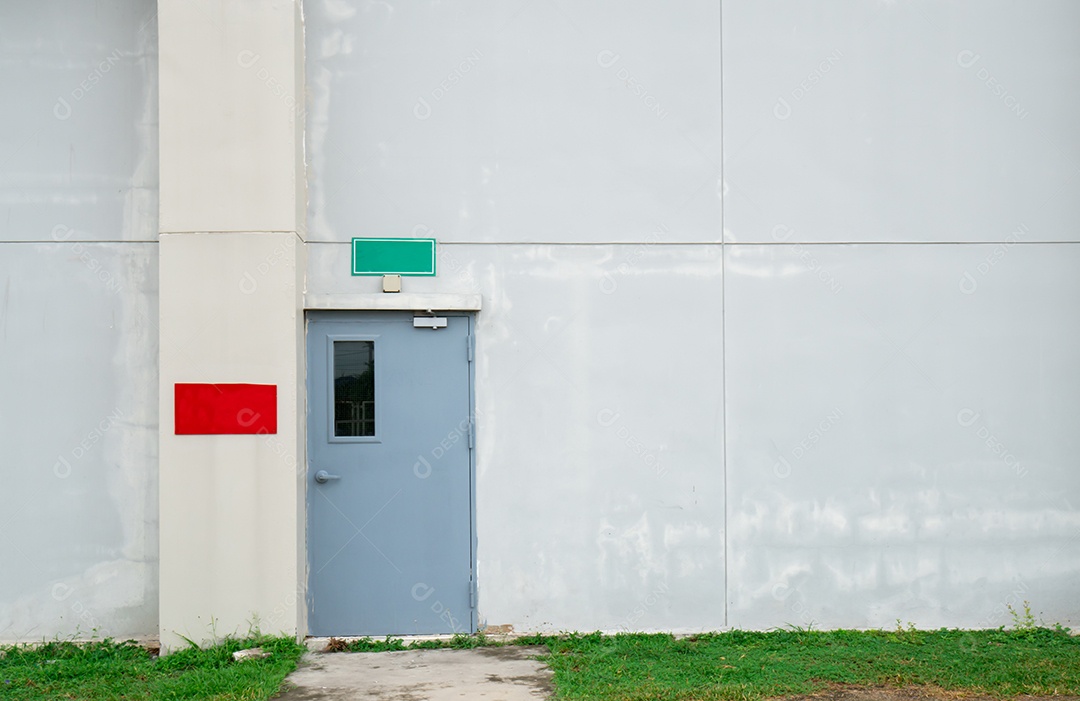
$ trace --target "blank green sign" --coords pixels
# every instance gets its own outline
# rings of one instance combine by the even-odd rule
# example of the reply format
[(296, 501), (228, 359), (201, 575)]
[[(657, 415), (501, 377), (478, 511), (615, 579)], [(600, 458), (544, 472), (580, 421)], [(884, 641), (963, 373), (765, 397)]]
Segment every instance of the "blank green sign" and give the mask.
[(425, 238), (353, 238), (352, 243), (352, 275), (380, 275), (395, 274), (415, 276), (435, 276), (435, 239)]

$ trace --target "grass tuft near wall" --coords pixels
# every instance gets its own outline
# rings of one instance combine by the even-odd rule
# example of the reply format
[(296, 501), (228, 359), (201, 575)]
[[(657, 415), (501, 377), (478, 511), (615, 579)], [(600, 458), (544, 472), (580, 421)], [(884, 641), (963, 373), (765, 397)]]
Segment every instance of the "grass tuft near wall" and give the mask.
[[(305, 648), (292, 638), (259, 637), (229, 639), (219, 645), (202, 649), (193, 647), (159, 658), (137, 643), (106, 640), (92, 643), (50, 642), (41, 645), (0, 647), (0, 699), (15, 701), (74, 699), (93, 701), (120, 700), (215, 699), (219, 701), (259, 701), (269, 698), (278, 691), (286, 675), (294, 669)], [(232, 652), (257, 646), (270, 653), (269, 657), (238, 662), (232, 659)]]

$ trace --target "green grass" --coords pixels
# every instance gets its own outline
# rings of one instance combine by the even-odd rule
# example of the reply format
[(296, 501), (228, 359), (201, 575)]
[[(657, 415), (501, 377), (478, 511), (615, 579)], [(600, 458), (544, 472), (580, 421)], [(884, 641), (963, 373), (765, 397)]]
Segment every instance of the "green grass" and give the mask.
[(964, 631), (815, 631), (731, 632), (676, 639), (669, 635), (631, 634), (604, 637), (600, 634), (521, 638), (516, 644), (547, 644), (551, 654), (541, 658), (553, 668), (559, 699), (583, 699), (689, 701), (751, 699), (813, 693), (834, 684), (897, 687), (914, 685), (1004, 698), (1021, 694), (1042, 695), (1080, 695), (1080, 640), (1059, 629), (1031, 628), (1022, 630)]
[[(203, 649), (192, 647), (158, 659), (133, 642), (100, 641), (91, 643), (51, 642), (40, 645), (0, 647), (0, 698), (6, 701), (72, 699), (93, 701), (113, 699), (167, 701), (186, 699), (242, 700), (249, 701), (267, 699), (278, 691), (285, 676), (294, 669), (305, 648), (290, 638), (256, 637), (226, 640), (220, 645)], [(268, 658), (234, 662), (231, 656), (234, 651), (257, 646), (272, 654)]]
[[(898, 627), (896, 631), (809, 631), (801, 630), (707, 634), (678, 639), (665, 634), (629, 634), (606, 636), (599, 633), (519, 637), (508, 644), (548, 646), (550, 653), (540, 658), (553, 669), (557, 698), (623, 701), (679, 701), (746, 700), (815, 693), (834, 685), (873, 687), (914, 686), (1006, 698), (1021, 695), (1080, 695), (1080, 638), (1071, 637), (1066, 630), (1041, 628), (1029, 624), (1013, 630), (962, 631), (956, 630), (923, 631)], [(368, 638), (340, 644), (338, 650), (378, 651), (501, 644), (479, 637), (455, 636), (452, 640), (405, 643), (399, 639), (372, 640)]]
[[(969, 631), (957, 630), (922, 631), (899, 627), (894, 631), (814, 631), (730, 632), (678, 638), (663, 634), (575, 634), (521, 637), (508, 644), (547, 646), (549, 652), (541, 658), (554, 669), (557, 698), (623, 701), (737, 701), (813, 693), (834, 685), (889, 687), (912, 686), (1006, 698), (1019, 695), (1080, 695), (1080, 640), (1063, 629), (1019, 626), (1012, 630)], [(260, 700), (275, 695), (287, 673), (293, 670), (304, 648), (291, 639), (260, 637), (228, 641), (207, 649), (190, 648), (159, 659), (134, 643), (100, 642), (82, 644), (55, 642), (37, 646), (0, 647), (0, 700), (77, 699), (83, 700), (148, 699), (167, 701), (183, 699)], [(405, 644), (401, 639), (337, 641), (336, 650), (377, 651), (434, 648), (467, 648), (502, 644), (480, 635)], [(231, 653), (255, 645), (273, 653), (268, 659), (233, 662)]]

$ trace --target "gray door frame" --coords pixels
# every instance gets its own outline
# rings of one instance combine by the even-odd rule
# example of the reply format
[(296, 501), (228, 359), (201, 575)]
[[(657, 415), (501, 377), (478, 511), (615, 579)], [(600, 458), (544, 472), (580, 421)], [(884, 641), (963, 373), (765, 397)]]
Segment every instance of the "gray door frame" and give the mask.
[[(477, 561), (476, 440), (480, 429), (476, 409), (475, 395), (477, 314), (473, 311), (421, 312), (415, 310), (308, 309), (304, 310), (302, 346), (305, 350), (303, 388), (305, 408), (304, 429), (303, 519), (304, 529), (304, 571), (300, 574), (304, 592), (304, 611), (310, 610), (312, 593), (310, 586), (310, 526), (309, 501), (311, 466), (311, 442), (314, 435), (325, 436), (326, 427), (313, 427), (311, 415), (312, 394), (311, 389), (310, 363), (307, 354), (310, 341), (310, 326), (312, 321), (332, 321), (362, 324), (365, 316), (398, 316), (410, 311), (415, 316), (460, 317), (468, 321), (468, 346), (467, 357), (468, 379), (468, 406), (471, 422), (468, 444), (470, 580), (469, 586), (470, 610), (467, 633), (477, 633), (479, 622), (478, 616), (479, 602)], [(436, 600), (431, 605), (436, 608), (441, 603)], [(305, 612), (305, 629), (307, 617)]]

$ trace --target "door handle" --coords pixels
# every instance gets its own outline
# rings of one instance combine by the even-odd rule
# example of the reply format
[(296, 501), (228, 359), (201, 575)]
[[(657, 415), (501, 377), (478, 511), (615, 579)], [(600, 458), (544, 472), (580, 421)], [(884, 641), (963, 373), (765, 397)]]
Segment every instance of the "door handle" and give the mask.
[(314, 480), (318, 483), (323, 484), (333, 480), (337, 480), (341, 479), (341, 475), (333, 475), (324, 470), (318, 470), (314, 476)]

